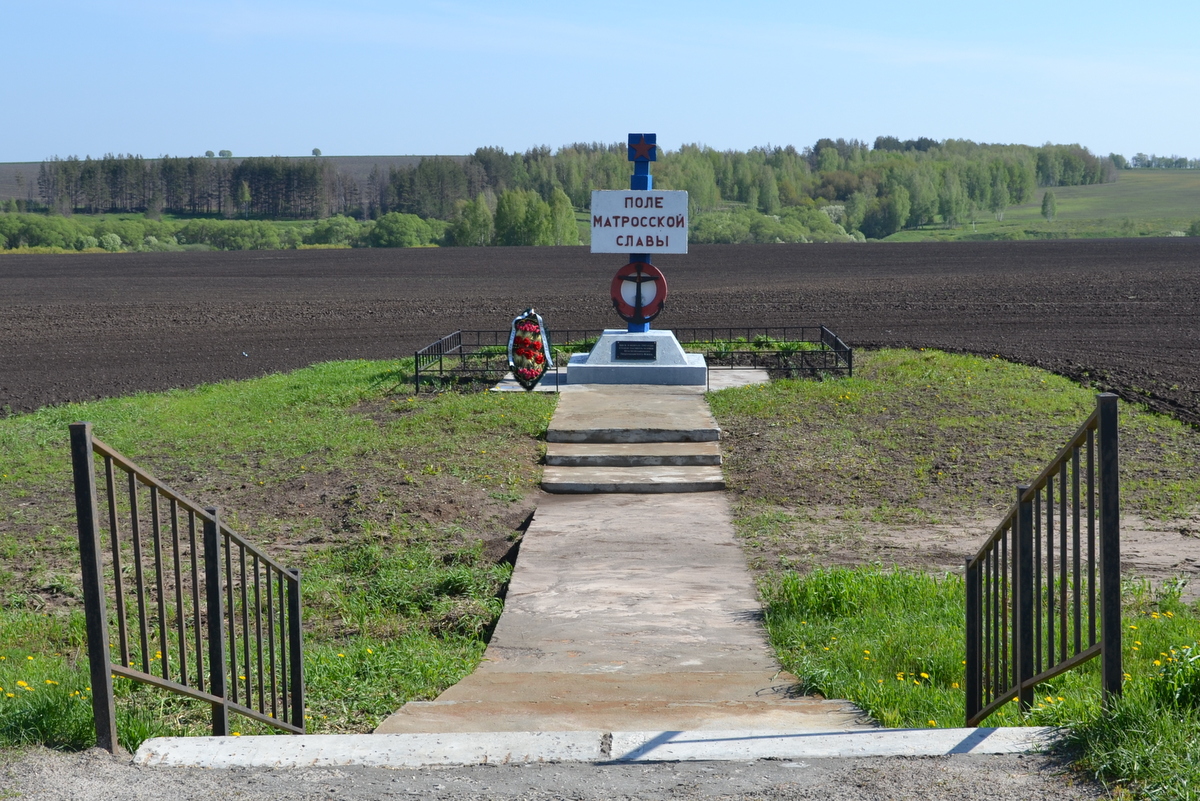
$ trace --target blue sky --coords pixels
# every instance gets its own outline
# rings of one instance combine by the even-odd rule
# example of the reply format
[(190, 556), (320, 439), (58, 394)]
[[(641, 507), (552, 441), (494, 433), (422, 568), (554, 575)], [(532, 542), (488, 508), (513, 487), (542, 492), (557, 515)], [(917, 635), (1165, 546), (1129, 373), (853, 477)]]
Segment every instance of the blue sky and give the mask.
[(616, 141), (630, 131), (656, 131), (667, 148), (694, 141), (722, 149), (768, 144), (810, 145), (821, 137), (928, 136), (994, 142), (1080, 142), (1098, 153), (1143, 151), (1200, 157), (1200, 3), (1026, 2), (758, 2), (571, 3), (567, 2), (328, 2), (253, 0), (74, 2), (0, 0), (0, 45), (6, 76), (0, 83), (0, 161), (37, 161), (52, 155), (102, 155), (105, 151), (184, 156), (229, 148), (236, 155), (306, 155), (317, 146), (327, 155), (466, 153), (483, 144), (515, 149), (580, 141)]

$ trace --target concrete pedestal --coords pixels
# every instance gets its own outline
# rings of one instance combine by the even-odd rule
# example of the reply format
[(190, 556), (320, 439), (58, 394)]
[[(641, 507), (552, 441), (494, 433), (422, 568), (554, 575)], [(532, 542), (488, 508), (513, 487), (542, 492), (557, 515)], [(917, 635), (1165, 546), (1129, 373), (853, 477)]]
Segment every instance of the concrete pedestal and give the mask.
[(705, 385), (707, 381), (707, 367), (703, 354), (687, 354), (672, 332), (667, 330), (654, 330), (638, 333), (632, 333), (619, 329), (607, 329), (589, 354), (574, 354), (567, 365), (567, 384), (639, 384), (662, 385)]

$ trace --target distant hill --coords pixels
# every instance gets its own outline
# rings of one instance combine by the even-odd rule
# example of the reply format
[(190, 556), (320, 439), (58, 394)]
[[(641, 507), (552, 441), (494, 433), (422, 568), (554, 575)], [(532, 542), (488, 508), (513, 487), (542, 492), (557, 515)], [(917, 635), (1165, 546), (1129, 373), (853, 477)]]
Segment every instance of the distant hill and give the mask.
[[(426, 155), (379, 156), (321, 156), (321, 160), (331, 163), (339, 172), (352, 178), (361, 186), (365, 186), (372, 170), (376, 165), (385, 176), (391, 167), (415, 167)], [(37, 177), (41, 162), (0, 163), (0, 202), (10, 198), (29, 199), (31, 186), (33, 199), (38, 200)], [(450, 155), (441, 157), (461, 162), (469, 158), (464, 155)], [(312, 160), (313, 156), (301, 157), (286, 157), (290, 160)], [(235, 157), (229, 161), (240, 163), (243, 159)], [(18, 175), (22, 176), (22, 183), (18, 183)]]

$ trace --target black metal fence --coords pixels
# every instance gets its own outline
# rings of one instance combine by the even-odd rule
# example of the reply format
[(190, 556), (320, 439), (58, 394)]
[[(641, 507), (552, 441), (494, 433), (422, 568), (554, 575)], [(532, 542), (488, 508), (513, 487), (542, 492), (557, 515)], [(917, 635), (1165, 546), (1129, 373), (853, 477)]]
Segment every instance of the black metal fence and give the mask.
[[(798, 327), (700, 327), (672, 329), (680, 343), (688, 350), (703, 352), (710, 369), (764, 368), (774, 375), (799, 376), (853, 376), (853, 350), (826, 326)], [(509, 331), (458, 330), (414, 352), (414, 390), (420, 392), (422, 384), (497, 382), (508, 372), (507, 353)], [(556, 329), (548, 332), (554, 357), (555, 386), (561, 386), (560, 379), (571, 353), (587, 349), (603, 332), (598, 329)]]
[[(212, 704), (212, 734), (228, 735), (230, 711), (288, 732), (304, 734), (304, 701), (299, 570), (284, 568), (225, 525), (215, 507), (200, 508), (94, 437), (89, 422), (70, 425), (93, 705), (98, 745), (111, 751), (117, 746), (112, 678), (118, 675)], [(103, 487), (97, 487), (96, 455), (102, 460)], [(109, 642), (115, 626), (117, 643)]]
[(1099, 394), (1096, 409), (1031, 485), (1018, 485), (1016, 502), (977, 554), (966, 561), (966, 725), (974, 727), (1006, 703), (1017, 700), (1023, 713), (1031, 707), (1034, 686), (1100, 655), (1102, 684), (1106, 700), (1122, 691), (1117, 395)]

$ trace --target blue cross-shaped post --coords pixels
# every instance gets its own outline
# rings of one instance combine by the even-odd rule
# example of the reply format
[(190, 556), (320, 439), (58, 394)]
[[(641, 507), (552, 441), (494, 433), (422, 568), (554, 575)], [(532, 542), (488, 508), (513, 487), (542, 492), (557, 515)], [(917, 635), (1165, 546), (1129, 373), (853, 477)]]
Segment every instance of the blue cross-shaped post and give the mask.
[[(628, 137), (628, 160), (634, 163), (634, 172), (631, 176), (630, 190), (653, 190), (653, 177), (650, 173), (650, 162), (656, 161), (656, 133), (630, 133)], [(628, 333), (643, 333), (650, 330), (650, 322), (628, 323)], [(629, 258), (631, 263), (641, 262), (647, 264), (652, 263), (650, 254), (630, 254)], [(637, 294), (640, 301), (640, 280)], [(640, 311), (640, 302), (636, 305)]]

